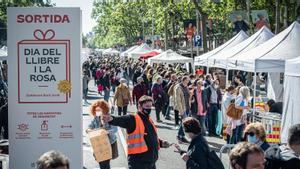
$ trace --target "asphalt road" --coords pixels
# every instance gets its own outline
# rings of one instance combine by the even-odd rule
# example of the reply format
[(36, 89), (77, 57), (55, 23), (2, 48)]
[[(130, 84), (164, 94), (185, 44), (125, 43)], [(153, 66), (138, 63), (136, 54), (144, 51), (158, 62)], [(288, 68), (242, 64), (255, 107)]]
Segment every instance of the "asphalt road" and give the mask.
[[(94, 159), (91, 146), (88, 138), (85, 131), (92, 118), (89, 114), (88, 108), (90, 104), (84, 104), (83, 109), (83, 132), (84, 130), (83, 137), (83, 153), (84, 167), (87, 169), (93, 169), (100, 168), (98, 164)], [(161, 149), (159, 155), (159, 159), (156, 164), (157, 169), (185, 169), (185, 162), (183, 161), (178, 153), (174, 152), (175, 148), (171, 147), (167, 149)], [(174, 120), (166, 120), (162, 118), (163, 123), (157, 123), (156, 125), (158, 129), (158, 134), (161, 139), (167, 140), (171, 143), (177, 143), (176, 137), (177, 133), (176, 127), (174, 125)], [(126, 148), (125, 138), (121, 128), (119, 128), (118, 137), (118, 143), (119, 157), (116, 159), (111, 161), (111, 169), (124, 169), (128, 168), (127, 165), (127, 159), (126, 154), (124, 151)], [(218, 153), (220, 149), (225, 143), (223, 139), (212, 137), (206, 137), (210, 147)], [(88, 101), (91, 104), (94, 100), (102, 98), (97, 92), (96, 86), (93, 86), (94, 82), (92, 80), (89, 84)], [(229, 162), (227, 154), (222, 154), (222, 160), (225, 168), (229, 168)], [(128, 111), (130, 113), (135, 112), (137, 107), (133, 106), (129, 106)], [(155, 119), (155, 111), (153, 110), (151, 114), (152, 119)], [(187, 149), (188, 145), (181, 144), (182, 149)], [(113, 93), (110, 94), (113, 95)]]

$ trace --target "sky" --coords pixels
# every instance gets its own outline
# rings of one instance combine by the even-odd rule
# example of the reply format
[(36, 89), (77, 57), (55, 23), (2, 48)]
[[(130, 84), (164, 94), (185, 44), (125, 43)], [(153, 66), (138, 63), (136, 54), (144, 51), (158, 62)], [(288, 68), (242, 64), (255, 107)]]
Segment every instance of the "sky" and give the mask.
[(93, 7), (93, 0), (51, 0), (51, 2), (56, 4), (57, 7), (80, 7), (82, 11), (82, 30), (84, 35), (90, 32), (95, 25), (96, 25), (96, 21), (91, 18), (92, 9)]

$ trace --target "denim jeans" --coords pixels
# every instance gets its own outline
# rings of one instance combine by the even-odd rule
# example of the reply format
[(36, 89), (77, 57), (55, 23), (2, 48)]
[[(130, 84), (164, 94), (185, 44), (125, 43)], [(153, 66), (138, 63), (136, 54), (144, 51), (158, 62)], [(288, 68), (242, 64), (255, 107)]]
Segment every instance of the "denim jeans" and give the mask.
[(108, 102), (109, 100), (110, 94), (110, 90), (108, 89), (104, 89), (104, 100)]
[(198, 116), (198, 118), (201, 128), (202, 135), (205, 136), (206, 134), (206, 127), (205, 122), (206, 116)]
[(166, 112), (165, 116), (166, 118), (170, 118), (170, 113), (172, 109), (172, 107), (170, 106), (168, 106)]
[(83, 89), (83, 97), (84, 101), (87, 101), (88, 87), (87, 89)]
[(236, 144), (242, 140), (242, 136), (244, 128), (244, 126), (246, 125), (242, 124), (238, 126), (236, 126), (236, 128), (232, 130), (232, 134), (230, 138), (230, 144)]
[(188, 117), (189, 112), (187, 110), (182, 116), (181, 122), (178, 132), (178, 137), (181, 138), (185, 137), (184, 128), (183, 130), (183, 125), (182, 121), (187, 117)]

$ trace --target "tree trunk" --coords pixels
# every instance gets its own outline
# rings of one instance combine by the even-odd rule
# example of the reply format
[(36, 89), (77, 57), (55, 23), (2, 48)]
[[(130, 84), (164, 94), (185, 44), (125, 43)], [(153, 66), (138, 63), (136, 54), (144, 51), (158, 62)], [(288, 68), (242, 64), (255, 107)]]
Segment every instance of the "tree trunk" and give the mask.
[(275, 34), (278, 34), (280, 31), (280, 0), (275, 0), (276, 11), (275, 22)]

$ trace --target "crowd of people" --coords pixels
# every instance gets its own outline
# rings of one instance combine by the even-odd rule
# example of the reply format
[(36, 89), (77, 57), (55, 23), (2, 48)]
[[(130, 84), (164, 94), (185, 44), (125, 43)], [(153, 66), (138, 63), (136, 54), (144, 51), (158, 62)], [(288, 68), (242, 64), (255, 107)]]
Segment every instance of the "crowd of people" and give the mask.
[[(245, 158), (244, 152), (246, 157), (252, 153), (262, 154), (264, 157), (264, 152), (274, 148), (267, 143), (266, 138), (266, 132), (262, 123), (250, 123), (247, 116), (253, 107), (253, 100), (250, 96), (251, 88), (253, 84), (252, 74), (238, 71), (233, 77), (231, 85), (224, 89), (224, 81), (222, 72), (216, 71), (206, 75), (199, 73), (194, 74), (185, 69), (182, 64), (159, 64), (149, 65), (146, 61), (142, 60), (123, 59), (119, 57), (101, 57), (97, 58), (91, 58), (83, 63), (83, 97), (86, 101), (88, 89), (88, 83), (92, 78), (99, 94), (103, 96), (105, 103), (113, 105), (109, 108), (114, 109), (115, 104), (118, 113), (116, 117), (109, 114), (102, 115), (91, 114), (95, 117), (90, 126), (91, 129), (99, 127), (99, 120), (107, 126), (118, 126), (126, 129), (127, 133), (128, 155), (128, 163), (130, 169), (141, 168), (155, 168), (155, 163), (158, 157), (157, 153), (160, 148), (167, 148), (171, 146), (169, 142), (160, 140), (157, 134), (157, 129), (154, 123), (150, 117), (151, 109), (154, 106), (156, 123), (161, 123), (165, 120), (172, 120), (171, 114), (174, 114), (174, 123), (178, 130), (177, 135), (178, 144), (190, 144), (191, 149), (186, 152), (181, 150), (179, 145), (175, 146), (182, 155), (182, 159), (187, 162), (187, 168), (210, 168), (212, 164), (209, 164), (211, 156), (207, 155), (200, 158), (201, 154), (210, 154), (210, 150), (208, 145), (204, 136), (217, 137), (222, 137), (224, 134), (228, 144), (237, 144), (230, 155), (232, 167), (237, 169), (244, 168), (249, 168), (247, 162), (239, 162), (240, 158)], [(280, 104), (276, 104), (273, 100), (269, 100), (267, 104), (269, 108), (279, 113)], [(127, 113), (129, 104), (134, 105), (137, 109), (137, 114)], [(225, 129), (219, 129), (218, 118), (221, 114), (222, 118), (221, 126)], [(257, 160), (256, 168), (260, 168), (265, 165)], [(233, 115), (230, 113), (233, 109), (237, 113)], [(262, 84), (263, 75), (258, 81)], [(110, 101), (111, 91), (114, 95)], [(197, 149), (198, 146), (203, 148), (200, 150)], [(100, 168), (109, 168), (109, 164), (105, 167)], [(103, 113), (102, 108), (98, 106)], [(298, 150), (290, 149), (292, 151)], [(106, 109), (107, 112), (111, 111)]]

